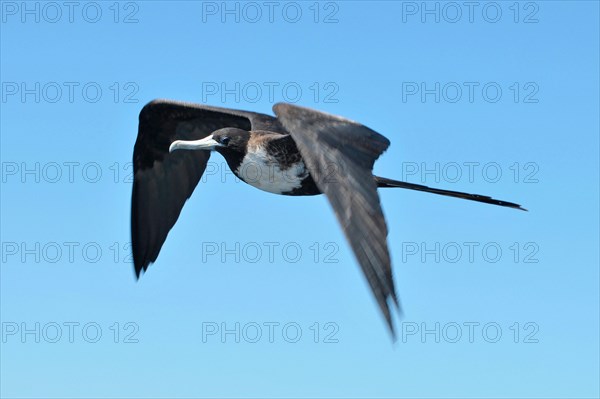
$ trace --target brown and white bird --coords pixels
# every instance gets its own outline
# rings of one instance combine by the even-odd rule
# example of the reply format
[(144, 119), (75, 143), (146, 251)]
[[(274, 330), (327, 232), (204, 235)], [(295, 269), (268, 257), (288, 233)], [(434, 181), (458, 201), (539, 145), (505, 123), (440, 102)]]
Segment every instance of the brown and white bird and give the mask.
[(374, 176), (372, 172), (374, 162), (390, 145), (389, 139), (357, 122), (311, 109), (283, 103), (276, 104), (273, 108), (276, 117), (258, 113), (164, 100), (155, 100), (144, 106), (139, 117), (139, 128), (133, 156), (134, 174), (131, 227), (134, 267), (137, 278), (156, 259), (168, 233), (177, 220), (184, 204), (200, 181), (212, 151), (219, 152), (225, 159), (232, 172), (244, 182), (267, 192), (295, 196), (325, 194), (331, 205), (369, 284), (390, 329), (394, 333), (388, 301), (392, 300), (399, 310), (399, 304), (394, 285), (387, 241), (387, 229), (377, 189), (394, 187), (416, 190), (524, 210), (520, 205), (481, 195), (445, 190)]

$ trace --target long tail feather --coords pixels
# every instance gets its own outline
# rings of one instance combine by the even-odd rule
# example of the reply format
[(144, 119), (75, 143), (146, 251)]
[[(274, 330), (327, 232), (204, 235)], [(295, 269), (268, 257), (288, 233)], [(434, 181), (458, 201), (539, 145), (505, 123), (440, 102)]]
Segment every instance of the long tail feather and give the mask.
[(399, 181), (375, 176), (378, 187), (387, 188), (401, 188), (431, 193), (458, 198), (480, 202), (506, 207), (527, 211), (527, 210), (518, 204), (506, 201), (495, 199), (491, 197), (477, 194), (472, 194), (461, 192), (432, 188), (422, 185)]

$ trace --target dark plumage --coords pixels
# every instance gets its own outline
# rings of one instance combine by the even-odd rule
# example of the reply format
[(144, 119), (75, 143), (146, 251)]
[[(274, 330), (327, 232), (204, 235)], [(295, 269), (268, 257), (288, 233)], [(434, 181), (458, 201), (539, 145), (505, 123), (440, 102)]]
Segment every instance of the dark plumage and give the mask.
[(145, 106), (140, 113), (138, 137), (134, 149), (134, 179), (132, 199), (132, 243), (135, 272), (138, 277), (156, 259), (169, 231), (175, 223), (185, 202), (190, 196), (203, 174), (212, 149), (222, 154), (231, 170), (243, 181), (263, 190), (284, 195), (314, 195), (323, 193), (327, 196), (392, 332), (393, 328), (388, 302), (390, 298), (399, 310), (399, 302), (395, 291), (387, 242), (387, 228), (377, 191), (377, 187), (399, 187), (520, 209), (520, 205), (484, 196), (444, 190), (373, 176), (372, 171), (375, 160), (387, 149), (390, 143), (384, 136), (356, 122), (314, 110), (288, 104), (277, 104), (273, 107), (276, 117), (257, 113), (162, 100), (155, 100)]

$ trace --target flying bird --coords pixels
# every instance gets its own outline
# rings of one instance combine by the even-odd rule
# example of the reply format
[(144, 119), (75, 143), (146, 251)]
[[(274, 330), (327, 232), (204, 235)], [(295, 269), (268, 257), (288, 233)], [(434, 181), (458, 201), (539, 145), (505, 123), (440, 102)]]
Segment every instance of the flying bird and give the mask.
[(387, 241), (387, 229), (378, 194), (377, 188), (404, 188), (524, 210), (520, 205), (481, 195), (438, 189), (372, 175), (373, 164), (391, 143), (384, 136), (357, 122), (315, 110), (285, 103), (274, 104), (275, 117), (265, 114), (166, 100), (154, 100), (143, 107), (139, 116), (139, 128), (133, 156), (134, 173), (131, 226), (134, 267), (137, 278), (156, 260), (170, 230), (176, 222), (185, 203), (201, 179), (212, 151), (221, 153), (233, 173), (241, 180), (259, 189), (275, 194), (297, 196), (325, 194), (331, 205), (390, 329), (394, 333), (389, 304), (390, 300), (401, 311), (395, 290)]

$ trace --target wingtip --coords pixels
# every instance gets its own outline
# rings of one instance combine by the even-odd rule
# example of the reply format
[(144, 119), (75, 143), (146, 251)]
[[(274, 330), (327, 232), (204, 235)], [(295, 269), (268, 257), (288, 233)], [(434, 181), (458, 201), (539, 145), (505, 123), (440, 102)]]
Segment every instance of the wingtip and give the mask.
[(392, 343), (394, 343), (394, 345), (397, 341), (397, 336), (394, 328), (391, 328), (390, 330), (391, 340), (392, 338)]
[[(395, 328), (392, 315), (394, 314), (390, 310), (395, 307), (399, 318), (403, 318), (403, 313), (402, 308), (395, 293), (389, 295), (385, 300), (384, 308), (381, 309), (383, 313), (387, 327), (393, 342), (395, 343), (397, 340), (396, 328)], [(390, 298), (394, 305), (389, 305)]]
[(396, 329), (390, 320), (388, 323), (388, 330), (393, 344), (394, 344), (398, 341), (398, 337)]
[(149, 265), (149, 263), (144, 264), (143, 262), (137, 263), (139, 262), (135, 262), (135, 256), (134, 259), (134, 274), (137, 282), (141, 277), (143, 273), (144, 274), (146, 271)]

